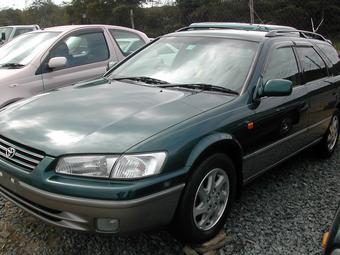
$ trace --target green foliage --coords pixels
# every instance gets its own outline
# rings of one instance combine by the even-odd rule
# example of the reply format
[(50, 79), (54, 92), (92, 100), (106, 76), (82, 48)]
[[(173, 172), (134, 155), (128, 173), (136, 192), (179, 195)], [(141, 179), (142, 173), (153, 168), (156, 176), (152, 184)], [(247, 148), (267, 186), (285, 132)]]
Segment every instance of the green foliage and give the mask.
[[(42, 27), (67, 24), (82, 24), (95, 23), (121, 25), (131, 27), (130, 13), (133, 9), (135, 27), (153, 37), (166, 33), (174, 31), (179, 28), (188, 25), (193, 22), (210, 21), (241, 22), (249, 22), (249, 13), (248, 0), (173, 0), (175, 4), (170, 6), (148, 7), (147, 3), (153, 2), (150, 0), (74, 0), (68, 5), (57, 6), (50, 0), (35, 0), (31, 6), (24, 10), (18, 10), (8, 9), (0, 11), (0, 25), (25, 24), (38, 24)], [(303, 1), (291, 0), (254, 0), (256, 13), (255, 14), (255, 19), (257, 23), (265, 23), (287, 25), (306, 30), (311, 30), (311, 17), (316, 27), (323, 18), (324, 20), (319, 32), (333, 39), (340, 38), (340, 6), (337, 0), (307, 0)]]

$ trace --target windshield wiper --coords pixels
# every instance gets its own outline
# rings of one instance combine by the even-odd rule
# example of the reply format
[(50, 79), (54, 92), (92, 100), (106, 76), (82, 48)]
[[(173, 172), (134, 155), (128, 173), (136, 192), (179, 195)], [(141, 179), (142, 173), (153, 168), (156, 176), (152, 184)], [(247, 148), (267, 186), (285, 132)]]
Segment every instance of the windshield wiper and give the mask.
[(196, 84), (172, 84), (157, 86), (160, 87), (164, 88), (179, 87), (188, 88), (205, 90), (206, 91), (214, 91), (219, 92), (232, 94), (237, 95), (239, 95), (239, 92), (236, 91), (231, 89), (213, 85), (209, 84), (198, 83)]
[(3, 63), (5, 64), (0, 64), (0, 67), (4, 67), (17, 68), (24, 67), (24, 65), (23, 64), (15, 63)]
[(138, 81), (143, 82), (149, 84), (169, 84), (168, 82), (161, 80), (150, 77), (145, 76), (142, 76), (138, 77), (124, 77), (114, 78), (111, 80), (119, 80), (117, 81), (123, 80), (127, 80)]

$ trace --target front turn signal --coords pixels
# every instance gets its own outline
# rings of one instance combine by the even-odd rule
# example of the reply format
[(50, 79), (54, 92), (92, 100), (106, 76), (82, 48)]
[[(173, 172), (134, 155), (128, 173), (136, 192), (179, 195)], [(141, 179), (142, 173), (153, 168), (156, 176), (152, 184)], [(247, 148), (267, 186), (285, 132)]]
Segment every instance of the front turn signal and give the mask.
[(323, 249), (326, 249), (327, 244), (329, 237), (329, 232), (325, 232), (323, 235), (322, 241), (322, 245)]

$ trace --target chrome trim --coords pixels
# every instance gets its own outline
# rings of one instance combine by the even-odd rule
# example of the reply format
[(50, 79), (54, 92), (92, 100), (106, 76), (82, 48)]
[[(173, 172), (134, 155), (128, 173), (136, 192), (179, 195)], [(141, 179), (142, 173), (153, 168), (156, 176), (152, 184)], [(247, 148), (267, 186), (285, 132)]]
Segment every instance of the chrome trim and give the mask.
[(22, 148), (9, 142), (4, 140), (1, 137), (0, 139), (0, 143), (6, 144), (7, 145), (15, 149), (23, 152), (29, 155), (33, 155), (31, 156), (42, 159), (44, 158), (44, 155), (37, 154), (35, 153)]
[(26, 167), (32, 170), (35, 169), (36, 165), (31, 165), (24, 162), (18, 160), (14, 158), (10, 158), (6, 157), (6, 155), (0, 151), (0, 156), (4, 157), (2, 158), (0, 158), (0, 161), (7, 161), (11, 163), (13, 163), (17, 165)]
[[(26, 145), (15, 145), (16, 142), (13, 141), (13, 142), (6, 138), (4, 138), (0, 137), (0, 160), (1, 162), (13, 164), (19, 167), (23, 168), (23, 170), (30, 171), (34, 170), (44, 157), (44, 155), (42, 154), (38, 154), (38, 153), (30, 151), (30, 148), (22, 148)], [(13, 155), (9, 156), (6, 152), (11, 149), (14, 151)], [(32, 148), (33, 151), (36, 149)]]
[(15, 157), (16, 156), (23, 159), (27, 161), (29, 161), (37, 165), (41, 162), (40, 161), (30, 158), (27, 157), (23, 155), (19, 152), (18, 151), (15, 153)]

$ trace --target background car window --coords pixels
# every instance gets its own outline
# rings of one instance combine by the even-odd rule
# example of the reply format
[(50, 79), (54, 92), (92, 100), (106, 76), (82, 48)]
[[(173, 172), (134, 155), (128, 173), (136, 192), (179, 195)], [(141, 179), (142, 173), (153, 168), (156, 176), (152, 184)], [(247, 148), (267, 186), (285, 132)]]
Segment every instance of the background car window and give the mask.
[(132, 32), (114, 29), (109, 29), (110, 33), (117, 43), (124, 56), (126, 56), (132, 53), (140, 48), (146, 44), (142, 38), (138, 35), (137, 34)]
[(109, 58), (109, 52), (105, 38), (102, 32), (95, 32), (91, 33), (87, 33), (78, 35), (71, 36), (67, 38), (58, 44), (50, 53), (50, 58), (55, 57), (65, 57), (67, 60), (67, 64), (66, 68), (71, 67), (83, 65), (106, 60)]
[(16, 30), (13, 37), (15, 37), (25, 33), (33, 31), (33, 28), (20, 28)]
[(315, 50), (311, 47), (298, 47), (297, 49), (301, 62), (304, 74), (304, 82), (307, 83), (324, 77), (327, 76), (327, 71), (325, 63)]
[(284, 48), (280, 48), (276, 49), (271, 53), (270, 57), (264, 76), (264, 84), (269, 80), (274, 79), (285, 79), (293, 81), (293, 86), (300, 85), (299, 76), (299, 72), (297, 63), (295, 55), (291, 47), (286, 47)]
[(9, 27), (0, 27), (0, 40), (1, 38), (1, 34), (4, 33), (5, 33), (5, 41), (7, 41), (9, 37), (12, 32), (13, 28)]

